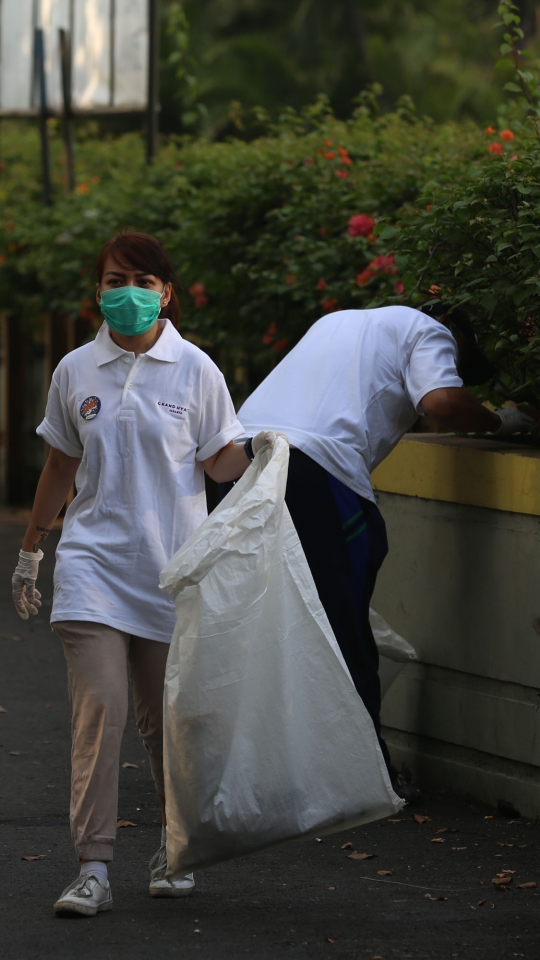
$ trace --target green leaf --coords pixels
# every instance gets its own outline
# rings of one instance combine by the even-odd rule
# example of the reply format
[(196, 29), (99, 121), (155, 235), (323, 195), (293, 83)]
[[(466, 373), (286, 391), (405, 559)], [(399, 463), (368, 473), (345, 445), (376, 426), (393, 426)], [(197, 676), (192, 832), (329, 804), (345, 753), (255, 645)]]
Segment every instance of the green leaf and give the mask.
[(522, 93), (521, 87), (519, 87), (516, 83), (512, 82), (508, 82), (504, 85), (503, 89), (508, 91), (510, 92), (519, 93), (517, 94)]
[(496, 68), (504, 68), (515, 69), (515, 65), (512, 60), (507, 58), (503, 58), (495, 63)]

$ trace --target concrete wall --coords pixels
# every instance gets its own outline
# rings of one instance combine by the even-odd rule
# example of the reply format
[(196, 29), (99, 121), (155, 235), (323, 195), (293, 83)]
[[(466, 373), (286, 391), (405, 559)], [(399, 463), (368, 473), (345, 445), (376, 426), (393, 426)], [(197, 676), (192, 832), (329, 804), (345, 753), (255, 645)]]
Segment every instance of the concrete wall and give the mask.
[[(540, 817), (540, 516), (387, 492), (379, 489), (378, 500), (388, 528), (390, 552), (380, 574), (372, 606), (416, 648), (420, 662), (406, 666), (384, 699), (382, 719), (392, 755), (399, 766), (407, 766), (417, 781), (430, 787), (470, 794), (493, 804), (513, 808), (528, 816)], [(398, 450), (393, 465), (403, 472), (403, 453)]]

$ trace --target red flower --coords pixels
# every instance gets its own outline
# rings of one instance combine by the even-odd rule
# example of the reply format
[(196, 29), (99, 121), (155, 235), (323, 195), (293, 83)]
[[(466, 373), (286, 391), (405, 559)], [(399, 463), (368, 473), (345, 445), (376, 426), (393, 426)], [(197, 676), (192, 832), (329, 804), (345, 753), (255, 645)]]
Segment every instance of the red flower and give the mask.
[(341, 157), (347, 157), (348, 155), (348, 150), (342, 146), (338, 146), (338, 151)]
[(208, 301), (208, 297), (206, 296), (204, 284), (198, 281), (189, 288), (188, 292), (194, 299), (194, 303), (196, 308), (202, 307), (206, 305)]
[(508, 142), (512, 141), (514, 138), (514, 134), (511, 130), (507, 129), (501, 131), (500, 134), (501, 139)]
[(335, 173), (336, 176), (342, 179), (347, 179), (349, 176), (349, 172), (344, 170), (336, 170)]
[(403, 283), (401, 279), (399, 279), (395, 282), (394, 287), (395, 291), (397, 295), (399, 295), (403, 293), (405, 288)]
[(296, 283), (297, 277), (294, 273), (290, 273), (286, 275), (285, 280), (286, 284), (290, 286), (294, 285)]
[(332, 312), (336, 310), (337, 306), (337, 298), (328, 298), (322, 300), (320, 304), (322, 308), (328, 312)]
[(11, 222), (7, 222), (5, 226), (8, 231), (12, 231), (14, 228), (14, 223), (10, 221)]
[(345, 165), (351, 165), (352, 163), (352, 161), (350, 157), (346, 156), (342, 156), (341, 159), (341, 163)]
[(491, 126), (489, 126), (485, 128), (485, 133), (488, 135), (493, 135), (497, 133), (496, 129)]
[(503, 154), (503, 146), (498, 142), (492, 142), (488, 148), (490, 153), (497, 155)]
[(436, 284), (432, 284), (429, 289), (429, 294), (434, 295), (438, 294), (440, 292), (441, 288), (440, 286)]
[(319, 279), (316, 285), (316, 289), (320, 291), (324, 290), (326, 289), (328, 285), (324, 279)]
[(362, 286), (369, 282), (379, 271), (387, 275), (395, 275), (397, 271), (394, 260), (394, 254), (388, 255), (379, 255), (371, 261), (365, 269), (356, 276), (356, 282), (358, 286)]
[(330, 151), (326, 152), (325, 151), (323, 155), (327, 160), (331, 160), (335, 159), (336, 155), (334, 152)]
[(314, 164), (314, 162), (313, 158), (308, 157), (304, 159), (304, 163), (306, 166), (310, 166)]
[(270, 345), (274, 340), (277, 333), (277, 326), (273, 321), (268, 327), (266, 332), (261, 339), (264, 345)]
[(0, 265), (4, 265), (7, 261), (6, 255), (0, 254)]
[(426, 207), (426, 211), (431, 211), (433, 208), (433, 204), (428, 204)]
[(360, 214), (351, 217), (348, 222), (348, 233), (352, 236), (362, 236), (366, 237), (370, 235), (375, 225), (375, 221), (373, 217), (364, 214)]
[(175, 162), (174, 166), (179, 169), (182, 168), (183, 164), (180, 162)]
[(328, 229), (325, 227), (321, 227), (320, 230), (321, 236), (325, 237), (328, 233)]
[(279, 352), (283, 350), (287, 345), (288, 341), (288, 338), (283, 338), (275, 343), (272, 348), (274, 351)]
[(356, 282), (359, 287), (363, 286), (370, 281), (375, 274), (376, 273), (368, 268), (367, 268), (356, 275)]
[(327, 147), (331, 147), (333, 142), (331, 142), (333, 141), (328, 139), (324, 141), (324, 145)]

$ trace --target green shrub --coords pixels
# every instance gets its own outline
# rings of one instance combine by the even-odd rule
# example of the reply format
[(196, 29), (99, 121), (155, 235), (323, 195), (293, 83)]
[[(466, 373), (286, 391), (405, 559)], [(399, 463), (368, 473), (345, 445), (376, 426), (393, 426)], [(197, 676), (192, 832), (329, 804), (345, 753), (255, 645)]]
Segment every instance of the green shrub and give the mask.
[[(10, 125), (3, 140), (12, 138), (11, 148), (4, 148), (5, 167), (0, 190), (5, 216), (0, 223), (0, 293), (4, 310), (14, 311), (29, 325), (45, 314), (95, 316), (93, 262), (100, 245), (119, 229), (139, 229), (158, 235), (174, 257), (183, 287), (183, 332), (215, 353), (239, 396), (253, 386), (318, 317), (332, 309), (366, 306), (377, 299), (394, 297), (400, 278), (392, 261), (394, 242), (391, 229), (376, 237), (369, 232), (369, 220), (393, 221), (401, 211), (414, 211), (415, 200), (434, 180), (444, 189), (461, 178), (473, 178), (485, 167), (486, 151), (483, 134), (472, 124), (437, 124), (417, 116), (406, 100), (393, 115), (372, 116), (368, 93), (351, 122), (336, 121), (322, 99), (301, 116), (289, 111), (268, 135), (249, 143), (239, 141), (211, 144), (204, 140), (165, 144), (152, 168), (145, 167), (141, 142), (135, 134), (100, 143), (90, 137), (77, 145), (78, 185), (76, 194), (66, 197), (57, 178), (55, 206), (47, 209), (41, 205), (35, 151), (30, 150), (33, 132)], [(60, 169), (61, 146), (55, 137), (53, 144), (56, 171)], [(349, 220), (362, 214), (365, 220), (354, 221), (349, 233)]]

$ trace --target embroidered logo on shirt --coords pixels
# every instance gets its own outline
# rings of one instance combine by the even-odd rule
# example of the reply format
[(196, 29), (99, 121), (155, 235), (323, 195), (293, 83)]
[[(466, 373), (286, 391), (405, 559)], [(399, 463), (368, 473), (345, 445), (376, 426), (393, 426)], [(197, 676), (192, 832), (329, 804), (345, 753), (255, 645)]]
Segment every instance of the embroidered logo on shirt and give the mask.
[(166, 408), (169, 413), (175, 414), (184, 418), (188, 411), (188, 407), (177, 404), (163, 401), (157, 401), (158, 406)]
[(96, 396), (90, 396), (82, 402), (80, 409), (80, 414), (83, 419), (88, 420), (95, 419), (101, 408), (101, 400)]

